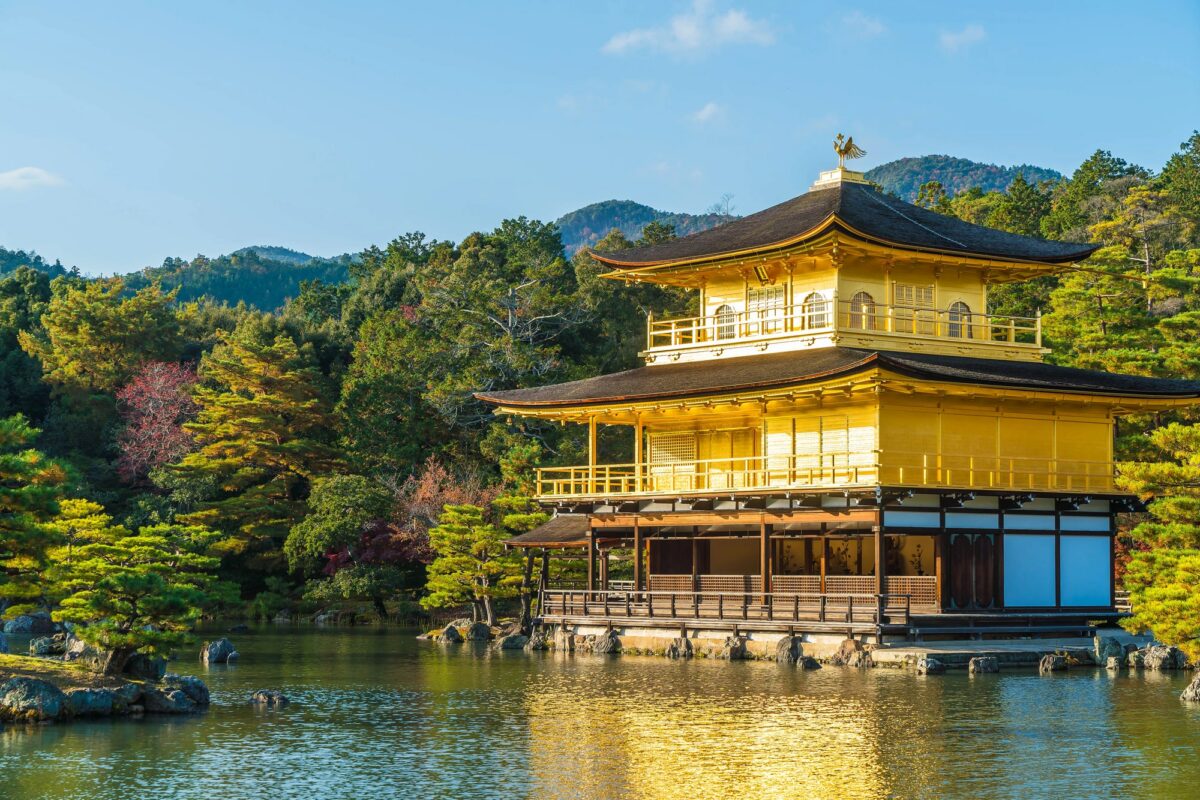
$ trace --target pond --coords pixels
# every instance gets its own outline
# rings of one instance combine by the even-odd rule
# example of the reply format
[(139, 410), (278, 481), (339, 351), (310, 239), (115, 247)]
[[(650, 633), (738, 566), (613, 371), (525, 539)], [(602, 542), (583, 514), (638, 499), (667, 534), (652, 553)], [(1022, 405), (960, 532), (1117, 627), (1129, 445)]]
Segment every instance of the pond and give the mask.
[[(556, 656), (417, 642), (409, 630), (260, 628), (233, 637), (243, 659), (234, 666), (205, 669), (197, 661), (174, 662), (171, 670), (201, 675), (214, 691), (211, 711), (194, 717), (89, 722), (0, 730), (0, 797), (24, 798), (305, 798), (622, 798), (899, 797), (976, 798), (1193, 796), (1200, 777), (1200, 711), (1177, 700), (1189, 676), (1081, 669), (1044, 678), (1029, 670), (973, 677), (962, 674), (922, 677), (892, 669), (801, 671), (767, 662), (670, 661), (649, 657)], [(258, 711), (245, 702), (257, 688), (280, 688), (294, 700), (282, 710)]]

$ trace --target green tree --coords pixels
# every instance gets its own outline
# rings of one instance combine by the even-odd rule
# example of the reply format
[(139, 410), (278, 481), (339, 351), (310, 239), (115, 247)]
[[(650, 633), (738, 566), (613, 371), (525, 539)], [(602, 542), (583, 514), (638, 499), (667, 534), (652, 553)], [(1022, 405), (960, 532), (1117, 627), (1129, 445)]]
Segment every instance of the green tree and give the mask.
[(1194, 131), (1191, 137), (1180, 145), (1180, 151), (1171, 157), (1159, 176), (1159, 182), (1166, 195), (1177, 211), (1177, 216), (1185, 226), (1181, 233), (1188, 246), (1193, 247), (1200, 247), (1200, 131)]
[(214, 573), (219, 560), (205, 554), (220, 534), (198, 526), (162, 525), (141, 529), (137, 534), (86, 544), (71, 550), (70, 559), (57, 563), (51, 572), (62, 600), (54, 618), (79, 625), (75, 634), (101, 652), (101, 670), (106, 674), (120, 674), (134, 652), (167, 656), (172, 650), (192, 641), (190, 630), (205, 610), (228, 598), (228, 589), (217, 583)]
[(58, 511), (58, 503), (68, 476), (63, 465), (28, 447), (38, 433), (20, 414), (0, 420), (0, 605), (7, 606), (5, 613), (10, 616), (30, 611), (44, 592), (39, 577), (46, 565), (46, 552), (54, 534), (45, 526)]
[(950, 199), (942, 183), (932, 179), (922, 184), (919, 188), (915, 204), (933, 211), (944, 214), (952, 214), (952, 208)]
[(42, 380), (42, 368), (38, 360), (25, 352), (20, 345), (18, 335), (20, 331), (39, 331), (41, 317), (50, 298), (50, 279), (44, 272), (22, 266), (0, 279), (0, 419), (19, 412), (36, 421), (43, 418), (49, 399), (49, 388)]
[(420, 601), (425, 608), (451, 607), (467, 602), (472, 604), (475, 618), (484, 620), (490, 625), (496, 625), (494, 600), (518, 596), (521, 579), (519, 557), (504, 550), (503, 542), (513, 534), (500, 526), (486, 520), (484, 509), (471, 505), (447, 505), (438, 526), (429, 531), (430, 543), (437, 555), (427, 571), (427, 595)]
[(321, 557), (343, 549), (349, 550), (352, 559), (356, 547), (370, 524), (388, 517), (393, 503), (392, 493), (379, 483), (358, 475), (338, 475), (315, 479), (308, 502), (309, 514), (293, 527), (286, 540), (284, 549), (290, 566), (293, 570), (310, 573), (318, 566)]
[(1153, 500), (1149, 505), (1150, 519), (1134, 528), (1131, 535), (1146, 548), (1133, 552), (1125, 574), (1125, 587), (1129, 593), (1134, 615), (1121, 624), (1133, 632), (1152, 631), (1157, 639), (1185, 650), (1192, 660), (1200, 659), (1200, 427), (1174, 423), (1151, 432), (1150, 439), (1161, 457), (1159, 461), (1121, 464), (1120, 483), (1124, 489)]
[(227, 535), (219, 550), (237, 557), (241, 567), (261, 571), (276, 569), (282, 562), (281, 545), (290, 530), (304, 515), (311, 480), (335, 470), (340, 462), (337, 451), (329, 443), (332, 416), (325, 396), (324, 383), (309, 349), (302, 349), (271, 321), (250, 316), (203, 359), (199, 371), (201, 382), (193, 395), (200, 410), (195, 421), (185, 426), (194, 436), (197, 449), (171, 468), (170, 484), (178, 491), (194, 486), (209, 488), (211, 495), (197, 500), (195, 509), (178, 517), (183, 522), (211, 527)]

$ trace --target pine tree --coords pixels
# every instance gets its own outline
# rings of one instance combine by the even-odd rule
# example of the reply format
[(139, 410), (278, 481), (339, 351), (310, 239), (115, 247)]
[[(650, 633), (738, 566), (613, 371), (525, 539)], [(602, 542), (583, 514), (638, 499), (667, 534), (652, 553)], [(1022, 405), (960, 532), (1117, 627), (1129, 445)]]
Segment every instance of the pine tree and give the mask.
[(97, 648), (102, 655), (101, 670), (107, 674), (120, 674), (129, 658), (138, 652), (164, 656), (192, 640), (190, 630), (205, 610), (230, 597), (230, 587), (216, 582), (215, 573), (219, 560), (206, 554), (220, 534), (198, 526), (160, 525), (144, 528), (137, 533), (88, 543), (71, 550), (69, 560), (62, 560), (50, 570), (56, 593), (63, 597), (54, 619), (77, 624), (76, 636)]
[(44, 593), (39, 577), (46, 564), (46, 552), (54, 533), (45, 526), (57, 511), (67, 473), (62, 465), (27, 447), (39, 431), (30, 427), (21, 415), (0, 419), (0, 600), (9, 604), (5, 612), (9, 617), (30, 611)]
[(290, 530), (304, 515), (311, 479), (334, 469), (340, 463), (335, 449), (329, 445), (332, 417), (323, 390), (323, 380), (309, 353), (301, 350), (289, 336), (271, 330), (255, 317), (243, 322), (202, 360), (199, 372), (202, 382), (193, 395), (199, 409), (197, 419), (185, 426), (195, 438), (196, 449), (171, 468), (170, 481), (177, 492), (193, 487), (212, 487), (212, 494), (198, 502), (195, 510), (180, 516), (182, 522), (212, 527), (227, 534), (221, 552), (238, 555), (246, 567), (261, 570), (282, 567), (281, 544)]
[(468, 601), (472, 604), (477, 619), (481, 618), (490, 625), (497, 623), (493, 600), (518, 596), (521, 580), (519, 557), (505, 551), (503, 544), (513, 533), (485, 520), (484, 509), (471, 505), (447, 505), (439, 525), (429, 531), (431, 544), (437, 556), (427, 571), (427, 595), (420, 601), (425, 608), (451, 607)]

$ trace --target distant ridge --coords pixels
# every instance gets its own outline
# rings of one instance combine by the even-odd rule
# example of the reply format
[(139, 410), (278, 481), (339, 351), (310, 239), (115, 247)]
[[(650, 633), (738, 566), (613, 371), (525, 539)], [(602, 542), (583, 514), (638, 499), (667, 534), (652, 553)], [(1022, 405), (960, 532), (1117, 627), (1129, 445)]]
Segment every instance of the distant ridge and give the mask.
[(239, 249), (229, 255), (244, 255), (248, 253), (252, 253), (264, 259), (294, 264), (300, 266), (304, 265), (319, 258), (299, 251), (279, 246), (271, 246), (257, 245)]
[(880, 185), (884, 190), (910, 202), (915, 201), (922, 183), (937, 180), (951, 196), (976, 187), (984, 191), (1006, 191), (1018, 174), (1023, 174), (1026, 180), (1035, 184), (1043, 180), (1057, 180), (1063, 178), (1062, 174), (1052, 169), (1025, 164), (1005, 167), (944, 155), (926, 155), (928, 156), (903, 158), (874, 167), (865, 173), (866, 178)]
[(677, 235), (682, 236), (708, 229), (737, 218), (733, 215), (715, 213), (693, 214), (661, 211), (630, 200), (608, 200), (591, 204), (562, 216), (555, 222), (560, 232), (564, 247), (568, 254), (573, 254), (584, 247), (594, 244), (616, 227), (631, 241), (640, 238), (642, 230), (648, 223), (657, 221), (673, 226)]

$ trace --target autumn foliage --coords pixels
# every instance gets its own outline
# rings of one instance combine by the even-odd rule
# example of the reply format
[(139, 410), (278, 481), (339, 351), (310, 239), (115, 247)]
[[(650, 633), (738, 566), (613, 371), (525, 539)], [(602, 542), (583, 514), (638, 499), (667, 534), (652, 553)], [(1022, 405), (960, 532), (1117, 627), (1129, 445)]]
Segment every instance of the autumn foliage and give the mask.
[(194, 368), (183, 364), (153, 361), (144, 364), (129, 383), (116, 392), (124, 425), (117, 437), (120, 453), (117, 466), (120, 477), (127, 483), (136, 483), (144, 480), (153, 468), (177, 461), (193, 448), (193, 438), (182, 425), (194, 418), (197, 408), (191, 397), (191, 391), (197, 379)]

